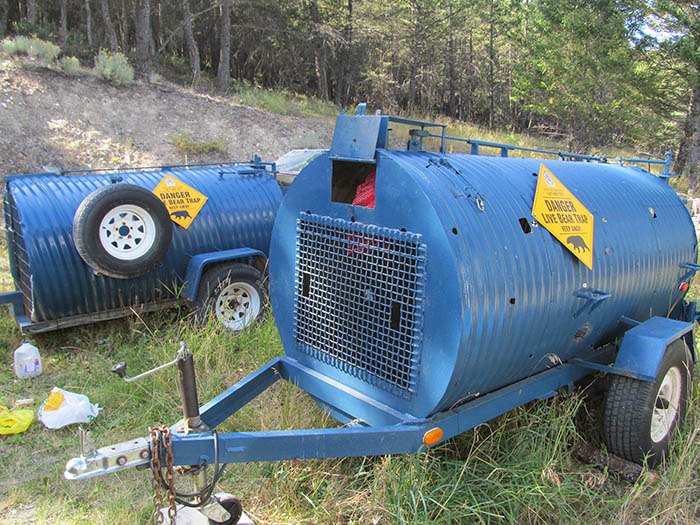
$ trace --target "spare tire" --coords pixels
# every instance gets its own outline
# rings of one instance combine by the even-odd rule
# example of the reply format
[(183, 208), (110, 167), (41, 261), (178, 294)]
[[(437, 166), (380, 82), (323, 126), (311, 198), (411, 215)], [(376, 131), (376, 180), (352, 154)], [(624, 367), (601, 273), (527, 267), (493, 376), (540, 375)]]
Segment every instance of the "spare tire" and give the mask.
[(130, 184), (113, 184), (94, 191), (83, 200), (75, 214), (73, 224), (73, 237), (76, 248), (82, 259), (97, 272), (110, 277), (124, 279), (138, 277), (152, 270), (163, 257), (170, 245), (173, 227), (166, 207), (154, 194), (144, 188)]

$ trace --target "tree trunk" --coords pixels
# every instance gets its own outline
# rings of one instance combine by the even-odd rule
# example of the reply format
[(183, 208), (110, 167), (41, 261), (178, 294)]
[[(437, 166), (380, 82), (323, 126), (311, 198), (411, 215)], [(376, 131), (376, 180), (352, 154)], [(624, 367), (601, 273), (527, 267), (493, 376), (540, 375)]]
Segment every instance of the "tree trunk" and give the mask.
[(184, 33), (187, 49), (189, 54), (193, 77), (193, 83), (195, 84), (199, 81), (201, 74), (201, 68), (199, 50), (197, 43), (194, 37), (192, 22), (192, 18), (189, 0), (182, 0), (183, 12)]
[(495, 109), (494, 105), (495, 77), (494, 73), (495, 63), (495, 51), (494, 44), (495, 30), (494, 26), (495, 22), (494, 17), (494, 0), (490, 0), (489, 32), (489, 44), (488, 48), (489, 52), (489, 129), (493, 129), (494, 123), (494, 117)]
[(162, 18), (162, 4), (160, 1), (156, 1), (151, 18), (152, 22), (152, 34), (151, 43), (152, 55), (155, 56), (156, 52), (156, 48), (160, 48), (163, 44), (162, 25), (163, 27)]
[(453, 22), (453, 8), (451, 2), (448, 8), (449, 18), (448, 68), (448, 112), (450, 117), (454, 119), (456, 116), (456, 86), (457, 82), (456, 75), (455, 35), (455, 30)]
[(60, 0), (60, 16), (59, 37), (62, 44), (67, 40), (68, 36), (68, 11), (67, 0)]
[(7, 26), (8, 8), (9, 10), (8, 1), (6, 0), (0, 0), (0, 38), (2, 38), (6, 32)]
[(230, 0), (222, 0), (221, 7), (221, 24), (220, 47), (218, 71), (217, 75), (218, 85), (221, 90), (225, 90), (229, 88), (231, 78), (230, 73), (231, 36), (230, 4)]
[(688, 177), (689, 191), (689, 196), (694, 198), (697, 194), (700, 175), (700, 84), (692, 87), (690, 102), (684, 126), (684, 131), (679, 148), (677, 160), (673, 170), (679, 173), (685, 171)]
[(470, 29), (469, 36), (469, 52), (468, 57), (467, 80), (467, 92), (466, 113), (463, 120), (469, 120), (472, 118), (473, 108), (474, 77), (475, 77), (474, 58), (473, 33)]
[(340, 72), (337, 78), (336, 86), (335, 101), (337, 105), (344, 106), (348, 99), (351, 83), (352, 68), (351, 61), (353, 29), (353, 0), (347, 0), (346, 22), (343, 32), (344, 40), (342, 44), (340, 56)]
[(153, 58), (151, 53), (152, 47), (151, 16), (151, 0), (139, 0), (135, 26), (136, 30), (135, 34), (136, 40), (136, 69), (141, 77), (146, 78), (153, 72), (154, 68)]
[(420, 62), (421, 58), (422, 38), (420, 26), (422, 15), (419, 4), (414, 0), (412, 7), (414, 17), (412, 21), (413, 25), (412, 30), (412, 58), (409, 69), (409, 79), (407, 109), (409, 114), (413, 114), (416, 106), (416, 101), (418, 89), (417, 80), (418, 71), (421, 66)]
[(89, 48), (93, 48), (94, 43), (92, 31), (92, 14), (91, 9), (90, 0), (85, 0), (86, 22), (86, 36)]
[(32, 25), (36, 25), (38, 21), (38, 7), (37, 0), (27, 0), (27, 18), (28, 22)]
[(317, 0), (310, 1), (311, 20), (314, 25), (315, 41), (314, 52), (315, 68), (317, 80), (317, 95), (322, 100), (328, 100), (329, 96), (327, 70), (326, 45), (325, 38), (320, 32), (321, 22)]
[(123, 49), (130, 47), (129, 36), (130, 21), (131, 19), (127, 5), (129, 3), (126, 1), (121, 1), (121, 8), (118, 23), (120, 41)]
[(112, 52), (116, 52), (119, 49), (116, 32), (111, 18), (109, 7), (108, 0), (100, 0), (101, 13), (105, 28), (105, 31), (110, 48)]

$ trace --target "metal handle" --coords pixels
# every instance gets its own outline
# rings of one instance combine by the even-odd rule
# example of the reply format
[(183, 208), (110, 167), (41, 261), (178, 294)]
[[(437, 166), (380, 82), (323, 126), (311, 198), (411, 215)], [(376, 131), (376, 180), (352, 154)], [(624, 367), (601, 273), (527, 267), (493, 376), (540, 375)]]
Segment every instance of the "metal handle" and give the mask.
[(596, 289), (588, 288), (583, 288), (573, 293), (576, 297), (596, 302), (602, 301), (612, 297), (612, 293)]
[(684, 263), (679, 266), (682, 268), (690, 270), (694, 272), (696, 272), (700, 270), (700, 264), (690, 263)]
[(147, 376), (174, 365), (186, 358), (188, 351), (184, 342), (181, 342), (178, 353), (175, 359), (169, 362), (156, 367), (152, 369), (132, 377), (126, 377), (126, 371), (127, 365), (125, 362), (121, 362), (112, 366), (110, 370), (113, 374), (114, 373), (127, 382), (133, 382)]

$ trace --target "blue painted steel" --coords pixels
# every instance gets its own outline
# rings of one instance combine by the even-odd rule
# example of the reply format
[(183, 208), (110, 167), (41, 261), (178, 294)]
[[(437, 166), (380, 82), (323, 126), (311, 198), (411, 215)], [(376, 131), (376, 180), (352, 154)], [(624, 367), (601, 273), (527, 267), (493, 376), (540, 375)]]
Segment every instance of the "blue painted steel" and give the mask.
[[(417, 452), (424, 448), (423, 437), (428, 430), (439, 426), (443, 431), (443, 441), (471, 429), (516, 407), (536, 399), (545, 399), (590, 373), (586, 368), (566, 364), (547, 370), (428, 419), (415, 419), (409, 415), (392, 412), (392, 418), (372, 426), (355, 426), (340, 428), (300, 429), (281, 431), (240, 432), (215, 434), (211, 432), (184, 434), (177, 426), (172, 427), (172, 448), (176, 465), (198, 464), (202, 461), (214, 464), (214, 440), (218, 440), (219, 463), (360, 456)], [(319, 395), (319, 385), (329, 384), (325, 399), (337, 399), (337, 393), (351, 396), (355, 401), (357, 393), (328, 377), (323, 376), (288, 357), (280, 357), (270, 362), (213, 400), (202, 408), (202, 419), (211, 428), (232, 415), (278, 379), (291, 381), (312, 394)], [(365, 402), (376, 403), (369, 398), (365, 398)], [(347, 401), (341, 400), (343, 407)]]
[(0, 304), (7, 304), (11, 306), (15, 311), (21, 312), (23, 309), (23, 294), (19, 291), (0, 293)]
[(660, 317), (652, 317), (652, 318), (632, 328), (625, 333), (614, 364), (613, 373), (647, 381), (654, 381), (666, 348), (674, 341), (682, 337), (692, 330), (694, 323)]
[[(182, 286), (190, 259), (198, 254), (244, 247), (268, 254), (271, 230), (282, 194), (273, 176), (262, 165), (237, 163), (189, 169), (168, 169), (113, 173), (93, 173), (71, 176), (44, 174), (5, 177), (5, 211), (11, 267), (16, 286), (24, 294), (24, 309), (31, 322), (38, 325), (57, 319), (68, 319), (87, 322), (109, 312), (120, 315), (131, 305), (159, 305), (175, 298)], [(209, 199), (187, 231), (175, 225), (171, 245), (159, 267), (137, 279), (115, 279), (95, 274), (82, 260), (75, 249), (72, 236), (73, 217), (81, 201), (91, 192), (116, 180), (138, 185), (151, 191), (166, 174), (171, 174), (206, 195)]]
[[(684, 299), (679, 284), (693, 276), (680, 265), (697, 262), (695, 231), (685, 206), (665, 181), (638, 168), (599, 163), (398, 151), (377, 148), (374, 155), (376, 166), (376, 207), (367, 208), (330, 200), (334, 161), (328, 153), (317, 158), (305, 168), (286, 192), (274, 229), (271, 250), (270, 278), (273, 309), (286, 354), (308, 367), (398, 411), (421, 419), (477, 396), (481, 396), (589, 352), (621, 336), (629, 326), (619, 321), (623, 317), (644, 321), (652, 317), (674, 315), (673, 307)], [(426, 254), (424, 298), (420, 306), (422, 329), (419, 352), (410, 359), (416, 386), (407, 395), (382, 388), (377, 381), (367, 380), (368, 371), (384, 377), (397, 372), (380, 357), (393, 349), (367, 343), (362, 349), (357, 342), (366, 341), (383, 300), (390, 297), (397, 268), (370, 268), (368, 255), (383, 248), (392, 236), (366, 241), (354, 239), (356, 228), (380, 228), (419, 236)], [(544, 163), (594, 215), (593, 270), (589, 270), (546, 230), (533, 222), (531, 212), (540, 164)], [(310, 214), (347, 225), (333, 241), (304, 257), (320, 262), (332, 255), (335, 270), (300, 275), (300, 224)], [(336, 350), (318, 349), (337, 358), (319, 358), (304, 349), (298, 338), (299, 320), (319, 326), (319, 339), (334, 340)], [(333, 289), (343, 271), (369, 274), (367, 285), (357, 285), (348, 298), (342, 288)], [(356, 116), (339, 120), (336, 137), (353, 137), (341, 128)], [(388, 369), (377, 372), (367, 360), (367, 355)], [(350, 417), (364, 418), (364, 409), (360, 406)], [(401, 328), (403, 305), (399, 305), (397, 325)], [(306, 310), (306, 296), (318, 303)], [(580, 298), (582, 289), (597, 291)], [(347, 173), (347, 162), (335, 178)], [(521, 223), (530, 223), (529, 234)]]
[(266, 257), (265, 253), (259, 250), (255, 250), (250, 248), (235, 248), (237, 249), (219, 251), (217, 252), (197, 254), (190, 259), (185, 276), (184, 285), (182, 291), (182, 296), (189, 301), (194, 301), (198, 291), (202, 274), (206, 267), (214, 264), (239, 260), (249, 260), (254, 257), (259, 256)]
[(0, 304), (7, 304), (9, 308), (10, 314), (16, 321), (23, 333), (25, 333), (27, 327), (29, 327), (32, 323), (26, 316), (24, 312), (24, 296), (21, 291), (14, 291), (0, 294)]
[(331, 151), (332, 157), (336, 159), (347, 159), (365, 162), (374, 162), (376, 148), (378, 143), (386, 144), (386, 128), (382, 134), (382, 123), (386, 120), (379, 116), (368, 116), (358, 117), (347, 115), (338, 115), (336, 122), (336, 129), (342, 130), (334, 135)]
[[(342, 113), (337, 117), (335, 131), (329, 157), (338, 160), (350, 160), (358, 162), (375, 163), (375, 149), (388, 147), (389, 122), (417, 126), (421, 129), (416, 134), (421, 136), (417, 143), (422, 146), (422, 138), (431, 136), (441, 138), (441, 151), (445, 152), (446, 125), (426, 121), (390, 116), (373, 115), (369, 116), (365, 115), (365, 108), (358, 107), (358, 112), (356, 116), (346, 115)], [(442, 135), (432, 134), (425, 131), (425, 127), (438, 127), (442, 129)]]
[(296, 385), (320, 401), (328, 400), (335, 403), (334, 407), (343, 407), (352, 409), (353, 406), (362, 406), (364, 412), (370, 414), (365, 423), (373, 425), (385, 425), (417, 421), (409, 415), (398, 412), (388, 406), (382, 404), (373, 399), (303, 365), (295, 360), (282, 356), (274, 359), (255, 372), (229, 388), (200, 408), (200, 416), (206, 425), (212, 429), (279, 380), (286, 380)]

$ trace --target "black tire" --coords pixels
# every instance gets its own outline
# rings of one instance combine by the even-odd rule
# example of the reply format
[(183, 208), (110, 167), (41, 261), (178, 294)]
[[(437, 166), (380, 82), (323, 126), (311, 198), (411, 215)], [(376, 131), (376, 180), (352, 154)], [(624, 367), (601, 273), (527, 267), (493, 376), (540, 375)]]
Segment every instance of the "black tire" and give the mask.
[(203, 320), (212, 315), (227, 328), (237, 332), (241, 331), (264, 317), (268, 306), (268, 298), (266, 288), (262, 281), (262, 274), (255, 268), (249, 265), (236, 263), (227, 263), (210, 267), (203, 275), (200, 284), (195, 305), (198, 316)]
[(166, 206), (153, 194), (144, 188), (130, 184), (113, 184), (94, 191), (83, 200), (75, 214), (73, 224), (73, 237), (76, 248), (82, 259), (98, 273), (114, 278), (125, 279), (137, 277), (149, 272), (158, 264), (170, 246), (173, 227)]
[(223, 522), (215, 521), (211, 519), (208, 520), (210, 525), (236, 525), (240, 520), (243, 511), (241, 502), (239, 499), (232, 496), (226, 496), (221, 498), (217, 498), (221, 506), (225, 508), (229, 513), (231, 517)]
[[(656, 377), (652, 383), (621, 376), (612, 376), (605, 406), (603, 426), (606, 445), (611, 453), (641, 465), (646, 459), (649, 466), (655, 466), (668, 457), (670, 443), (676, 429), (680, 428), (684, 419), (692, 386), (692, 359), (684, 341), (680, 339), (671, 344), (665, 352)], [(668, 398), (668, 382), (662, 394), (659, 390), (668, 374), (668, 381), (678, 386), (678, 409), (670, 413), (670, 423), (653, 422), (654, 411), (658, 408), (662, 414), (671, 407)], [(656, 436), (651, 435), (656, 428)]]

